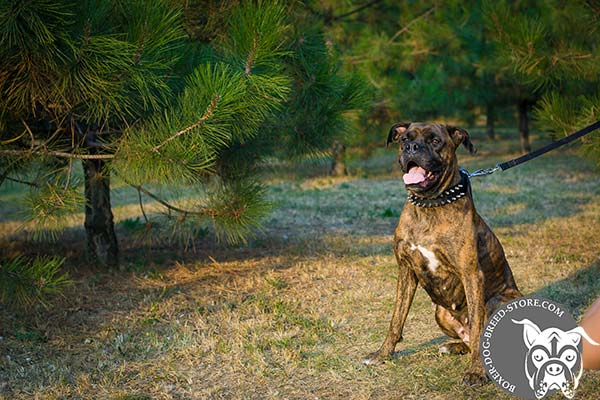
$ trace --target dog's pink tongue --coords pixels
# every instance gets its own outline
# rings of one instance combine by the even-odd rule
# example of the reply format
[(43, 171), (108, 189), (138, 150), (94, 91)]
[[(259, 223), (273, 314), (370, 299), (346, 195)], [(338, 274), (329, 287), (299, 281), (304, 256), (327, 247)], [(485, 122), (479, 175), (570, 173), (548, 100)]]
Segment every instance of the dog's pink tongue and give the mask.
[(410, 168), (409, 172), (403, 175), (403, 179), (405, 184), (407, 185), (412, 184), (418, 184), (426, 180), (426, 175), (427, 171), (421, 167), (415, 166), (414, 167)]

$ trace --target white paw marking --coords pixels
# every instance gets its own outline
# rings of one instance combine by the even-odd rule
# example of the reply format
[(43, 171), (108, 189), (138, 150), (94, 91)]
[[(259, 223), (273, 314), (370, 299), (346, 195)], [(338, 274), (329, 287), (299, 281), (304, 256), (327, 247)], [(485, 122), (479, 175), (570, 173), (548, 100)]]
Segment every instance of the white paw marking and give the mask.
[(361, 362), (365, 365), (372, 365), (376, 364), (376, 361), (372, 359), (368, 358), (366, 359), (365, 359)]

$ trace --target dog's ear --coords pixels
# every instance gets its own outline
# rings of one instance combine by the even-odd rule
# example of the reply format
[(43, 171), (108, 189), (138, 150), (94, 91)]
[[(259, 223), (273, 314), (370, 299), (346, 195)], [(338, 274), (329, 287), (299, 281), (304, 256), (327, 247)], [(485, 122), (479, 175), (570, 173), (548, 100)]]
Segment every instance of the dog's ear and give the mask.
[(512, 319), (512, 322), (516, 324), (520, 324), (524, 326), (523, 335), (524, 341), (528, 349), (530, 349), (534, 342), (537, 337), (541, 332), (538, 326), (530, 320), (526, 319), (519, 321)]
[(587, 333), (582, 327), (579, 326), (569, 331), (565, 332), (575, 345), (578, 345), (581, 339), (581, 337), (584, 337), (587, 341), (593, 345), (600, 346), (600, 344), (594, 341)]
[(392, 126), (389, 132), (388, 137), (386, 143), (386, 147), (388, 147), (390, 143), (399, 143), (402, 135), (408, 128), (410, 126), (411, 122), (407, 122), (409, 123), (397, 123)]
[(465, 129), (458, 127), (454, 126), (446, 125), (446, 128), (450, 136), (454, 142), (457, 146), (462, 143), (468, 150), (471, 154), (475, 154), (476, 150), (470, 139), (470, 135)]

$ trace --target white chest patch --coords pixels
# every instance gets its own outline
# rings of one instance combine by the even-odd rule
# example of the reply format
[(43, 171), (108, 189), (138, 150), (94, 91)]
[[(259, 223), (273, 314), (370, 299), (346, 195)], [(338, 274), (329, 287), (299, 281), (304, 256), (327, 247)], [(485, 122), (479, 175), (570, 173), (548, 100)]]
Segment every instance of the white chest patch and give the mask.
[(411, 245), (410, 249), (414, 251), (414, 250), (418, 250), (423, 256), (427, 261), (427, 265), (429, 269), (433, 272), (435, 272), (437, 268), (440, 264), (434, 253), (423, 246), (411, 244)]

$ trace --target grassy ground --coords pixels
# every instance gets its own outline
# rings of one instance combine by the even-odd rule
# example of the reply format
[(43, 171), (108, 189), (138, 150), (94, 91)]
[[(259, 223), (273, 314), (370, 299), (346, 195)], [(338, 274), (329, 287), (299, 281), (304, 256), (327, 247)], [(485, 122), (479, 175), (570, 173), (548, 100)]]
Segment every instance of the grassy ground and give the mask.
[[(34, 247), (40, 252), (60, 252), (69, 256), (68, 265), (77, 284), (49, 310), (37, 309), (15, 312), (0, 307), (0, 398), (8, 399), (303, 399), (510, 399), (492, 384), (470, 389), (458, 383), (468, 363), (467, 356), (441, 356), (436, 349), (445, 339), (433, 320), (431, 303), (424, 291), (418, 290), (396, 358), (379, 367), (362, 366), (361, 359), (382, 344), (393, 303), (396, 269), (390, 240), (406, 195), (391, 151), (350, 163), (351, 177), (336, 179), (321, 176), (326, 167), (307, 163), (303, 168), (278, 166), (266, 174), (271, 183), (269, 193), (277, 208), (248, 247), (227, 248), (203, 239), (192, 253), (161, 246), (142, 248), (119, 229), (127, 272), (106, 273), (82, 264), (82, 230), (74, 229), (55, 244), (32, 243), (19, 236), (2, 235), (3, 252), (10, 254)], [(555, 153), (503, 173), (472, 181), (477, 208), (500, 238), (521, 290), (527, 294), (536, 292), (568, 306), (577, 317), (600, 292), (600, 174), (571, 151)], [(514, 139), (492, 143), (479, 139), (480, 152), (474, 157), (461, 154), (461, 164), (472, 170), (517, 155)], [(21, 223), (9, 204), (15, 190), (0, 192), (2, 215), (0, 232), (7, 232)], [(600, 372), (585, 372), (576, 399), (598, 399)], [(127, 190), (115, 191), (115, 213), (119, 222), (136, 216), (137, 210), (129, 203)]]

